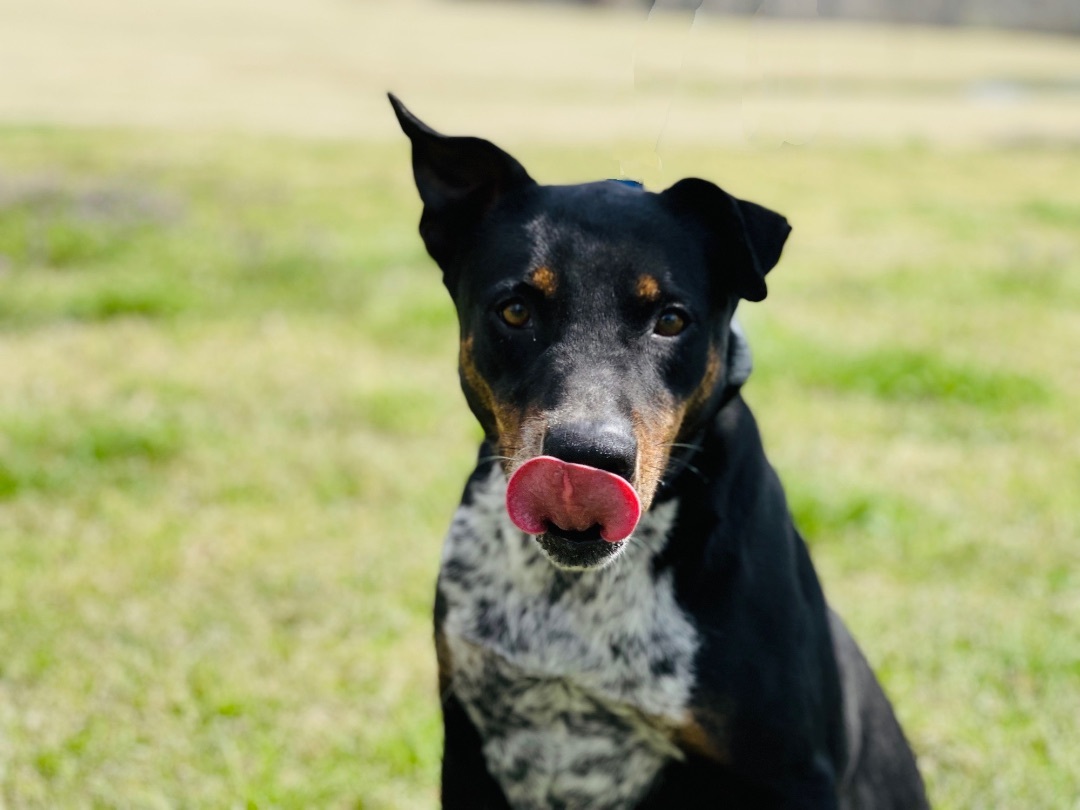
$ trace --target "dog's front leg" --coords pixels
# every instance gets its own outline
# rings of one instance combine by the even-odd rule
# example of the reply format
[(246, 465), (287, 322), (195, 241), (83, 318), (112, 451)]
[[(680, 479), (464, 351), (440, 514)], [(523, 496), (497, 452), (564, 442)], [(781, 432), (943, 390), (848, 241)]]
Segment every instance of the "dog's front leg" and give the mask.
[(443, 712), (445, 735), (442, 771), (442, 807), (448, 810), (509, 810), (510, 806), (500, 787), (487, 769), (479, 733), (468, 717), (461, 703), (450, 693), (443, 700)]

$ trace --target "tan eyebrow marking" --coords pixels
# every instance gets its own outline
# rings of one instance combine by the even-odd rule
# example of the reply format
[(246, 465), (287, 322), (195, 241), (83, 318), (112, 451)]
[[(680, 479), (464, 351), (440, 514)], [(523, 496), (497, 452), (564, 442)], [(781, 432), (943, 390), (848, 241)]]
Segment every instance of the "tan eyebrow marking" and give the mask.
[(638, 277), (635, 291), (638, 297), (650, 302), (658, 300), (660, 296), (660, 289), (658, 281), (652, 276), (647, 274), (643, 274)]
[(547, 297), (551, 297), (555, 294), (557, 287), (557, 276), (549, 267), (543, 265), (533, 270), (529, 277), (529, 279), (536, 288)]

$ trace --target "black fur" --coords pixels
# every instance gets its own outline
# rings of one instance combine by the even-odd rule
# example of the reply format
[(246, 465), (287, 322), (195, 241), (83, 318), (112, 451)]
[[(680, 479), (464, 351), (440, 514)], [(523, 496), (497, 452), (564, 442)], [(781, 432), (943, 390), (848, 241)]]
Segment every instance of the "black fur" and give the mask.
[[(928, 805), (913, 755), (879, 686), (852, 638), (827, 605), (803, 541), (792, 522), (781, 485), (764, 454), (756, 424), (738, 390), (750, 370), (746, 345), (731, 320), (738, 301), (766, 298), (766, 275), (777, 262), (790, 229), (784, 217), (699, 179), (683, 180), (658, 195), (611, 182), (559, 187), (538, 186), (516, 160), (486, 140), (442, 136), (419, 121), (391, 95), (395, 112), (413, 147), (413, 170), (424, 206), (420, 233), (442, 272), (461, 320), (463, 390), (487, 437), (448, 539), (435, 607), (445, 730), (443, 806), (466, 808), (620, 806), (611, 793), (625, 788), (633, 806), (663, 808), (922, 808)], [(650, 510), (631, 539), (618, 545), (557, 528), (535, 539), (510, 527), (498, 502), (505, 473), (539, 452), (611, 470), (631, 481)], [(557, 769), (542, 760), (558, 754), (559, 726), (575, 756)], [(662, 467), (651, 480), (641, 457), (661, 452)], [(660, 328), (672, 312), (679, 329)]]

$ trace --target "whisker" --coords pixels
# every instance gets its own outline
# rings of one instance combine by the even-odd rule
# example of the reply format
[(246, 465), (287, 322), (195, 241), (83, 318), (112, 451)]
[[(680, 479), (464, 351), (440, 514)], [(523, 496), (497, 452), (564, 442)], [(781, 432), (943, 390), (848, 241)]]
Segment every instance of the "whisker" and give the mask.
[(633, 535), (629, 545), (620, 557), (628, 557), (638, 553), (636, 549), (639, 546), (643, 548), (642, 554), (646, 550), (652, 552), (653, 555), (658, 555), (660, 550), (653, 542), (649, 540), (643, 535)]
[(511, 461), (514, 459), (511, 457), (500, 455), (491, 455), (478, 458), (477, 462), (478, 464), (485, 463), (491, 461), (497, 461), (502, 460)]
[(703, 472), (699, 469), (693, 465), (685, 461), (680, 462), (684, 468), (694, 473), (704, 480), (705, 476)]
[[(685, 460), (675, 459), (681, 466), (678, 470), (673, 471), (673, 473), (678, 473), (685, 469), (693, 473), (703, 481), (707, 479), (704, 473), (696, 467)], [(660, 485), (664, 485), (668, 482), (662, 479), (661, 478)]]
[(663, 445), (664, 446), (676, 448), (684, 448), (694, 450), (703, 450), (703, 445), (699, 444), (695, 444), (675, 442), (671, 442)]
[(660, 551), (658, 547), (654, 545), (651, 541), (647, 540), (643, 537), (638, 537), (640, 538), (635, 538), (637, 542), (649, 550), (655, 556), (659, 555)]

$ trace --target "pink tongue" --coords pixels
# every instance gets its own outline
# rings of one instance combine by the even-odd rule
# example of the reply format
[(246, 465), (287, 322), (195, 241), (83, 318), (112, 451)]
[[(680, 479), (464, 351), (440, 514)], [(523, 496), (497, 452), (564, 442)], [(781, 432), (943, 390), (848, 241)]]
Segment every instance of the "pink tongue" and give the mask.
[(524, 464), (510, 477), (505, 498), (510, 519), (524, 532), (535, 535), (547, 532), (549, 523), (567, 531), (585, 531), (599, 524), (601, 537), (608, 542), (620, 542), (632, 533), (640, 517), (641, 505), (633, 488), (623, 477), (589, 466), (565, 462), (550, 456), (537, 456)]

